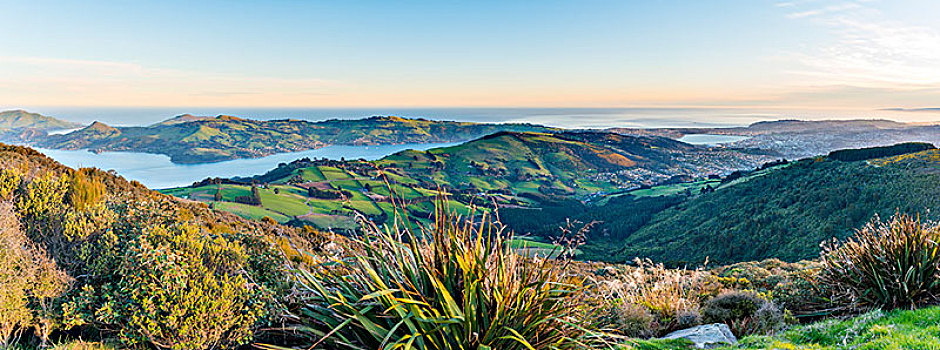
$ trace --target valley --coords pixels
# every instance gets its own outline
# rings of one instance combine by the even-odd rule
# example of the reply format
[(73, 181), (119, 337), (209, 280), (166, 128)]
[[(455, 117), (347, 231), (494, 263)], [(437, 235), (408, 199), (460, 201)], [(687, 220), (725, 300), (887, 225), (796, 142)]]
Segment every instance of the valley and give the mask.
[(543, 201), (557, 199), (586, 200), (607, 194), (639, 189), (661, 182), (715, 176), (742, 168), (754, 167), (771, 158), (764, 155), (694, 146), (655, 136), (628, 136), (593, 132), (541, 133), (501, 132), (459, 145), (422, 151), (406, 150), (375, 161), (345, 161), (300, 159), (254, 177), (212, 178), (188, 187), (168, 189), (161, 192), (184, 198), (211, 203), (217, 208), (251, 218), (270, 217), (278, 222), (312, 226), (324, 229), (351, 230), (356, 228), (355, 217), (361, 216), (379, 224), (387, 223), (400, 210), (419, 222), (427, 222), (433, 213), (433, 199), (439, 192), (449, 197), (452, 208), (466, 215), (470, 206), (485, 210), (497, 208), (538, 208)]

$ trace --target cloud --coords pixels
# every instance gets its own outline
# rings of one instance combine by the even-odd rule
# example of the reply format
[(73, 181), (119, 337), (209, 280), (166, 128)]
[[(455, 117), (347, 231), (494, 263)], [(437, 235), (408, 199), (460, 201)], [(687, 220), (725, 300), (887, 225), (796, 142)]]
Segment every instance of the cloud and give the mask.
[[(786, 17), (792, 19), (797, 19), (817, 16), (843, 12), (861, 8), (860, 4), (852, 2), (839, 4), (826, 6), (824, 7), (789, 13)], [(791, 5), (787, 7), (798, 6), (796, 5)]]
[(903, 94), (909, 101), (911, 94), (935, 94), (940, 85), (940, 31), (934, 27), (914, 25), (889, 18), (866, 1), (857, 1), (807, 8), (798, 8), (796, 12), (790, 12), (787, 17), (796, 20), (807, 20), (827, 29), (835, 39), (830, 42), (807, 52), (788, 54), (799, 66), (788, 73), (794, 78), (793, 84), (805, 87), (839, 86), (835, 91), (861, 91), (849, 89), (873, 89), (886, 94), (883, 98), (890, 99), (892, 95), (889, 91), (896, 95)]

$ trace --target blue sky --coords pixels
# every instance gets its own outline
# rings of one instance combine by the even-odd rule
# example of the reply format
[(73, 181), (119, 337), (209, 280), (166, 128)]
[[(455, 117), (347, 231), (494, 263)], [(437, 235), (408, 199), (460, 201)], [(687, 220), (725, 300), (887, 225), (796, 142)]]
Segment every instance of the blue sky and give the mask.
[(266, 106), (270, 107), (477, 106), (508, 107), (749, 106), (841, 108), (918, 107), (940, 104), (940, 26), (934, 17), (940, 10), (938, 1), (817, 0), (667, 1), (299, 1), (0, 1), (0, 106)]

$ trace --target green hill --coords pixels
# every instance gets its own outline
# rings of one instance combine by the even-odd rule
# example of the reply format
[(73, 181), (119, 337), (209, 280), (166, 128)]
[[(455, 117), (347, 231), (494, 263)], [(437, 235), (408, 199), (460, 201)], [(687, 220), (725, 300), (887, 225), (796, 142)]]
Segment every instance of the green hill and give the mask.
[(62, 135), (51, 135), (37, 141), (43, 147), (61, 149), (89, 149), (93, 151), (129, 151), (170, 155), (172, 161), (180, 163), (194, 163), (218, 161), (231, 159), (260, 157), (277, 153), (309, 150), (331, 145), (376, 145), (414, 143), (439, 143), (465, 141), (499, 131), (547, 131), (551, 128), (527, 124), (485, 124), (390, 117), (376, 117), (354, 120), (331, 120), (316, 122), (289, 119), (260, 121), (229, 116), (205, 117), (182, 115), (160, 123), (144, 127), (109, 127), (99, 122), (80, 131)]
[(616, 256), (618, 260), (626, 260), (636, 256), (653, 258), (658, 261), (683, 262), (700, 262), (706, 259), (720, 263), (762, 259), (772, 257), (793, 261), (816, 257), (819, 242), (834, 238), (844, 238), (875, 215), (886, 217), (896, 212), (917, 213), (936, 219), (938, 213), (929, 211), (940, 206), (940, 160), (935, 149), (870, 161), (845, 162), (821, 158), (805, 159), (789, 166), (770, 170), (765, 173), (740, 179), (665, 210), (653, 217), (650, 222), (629, 236)]
[(488, 210), (494, 207), (515, 208), (540, 208), (547, 202), (579, 203), (579, 199), (620, 191), (702, 171), (715, 173), (729, 172), (742, 164), (752, 168), (762, 156), (727, 150), (710, 150), (659, 137), (638, 137), (604, 133), (537, 133), (499, 132), (461, 145), (424, 151), (404, 151), (373, 162), (300, 159), (251, 178), (208, 179), (190, 186), (162, 191), (179, 197), (211, 203), (214, 208), (232, 212), (244, 217), (259, 219), (266, 216), (280, 222), (344, 231), (356, 229), (355, 218), (360, 215), (382, 224), (395, 215), (395, 206), (418, 222), (427, 221), (433, 212), (431, 200), (440, 189), (450, 194), (451, 206), (467, 214), (472, 205)]
[[(886, 218), (896, 212), (917, 213), (935, 219), (939, 216), (930, 210), (940, 206), (940, 150), (929, 150), (861, 161), (846, 161), (821, 157), (792, 162), (766, 163), (760, 170), (736, 172), (722, 178), (666, 184), (633, 190), (611, 196), (595, 197), (586, 202), (559, 199), (545, 200), (529, 208), (500, 208), (501, 221), (519, 234), (530, 235), (544, 241), (552, 241), (570, 221), (577, 228), (590, 224), (582, 258), (590, 260), (627, 261), (640, 257), (677, 265), (709, 261), (723, 263), (776, 258), (792, 261), (816, 258), (820, 241), (845, 238), (876, 214)], [(840, 160), (846, 155), (893, 154), (933, 147), (919, 144), (901, 144), (893, 147), (841, 151), (835, 154)]]
[(47, 131), (76, 128), (80, 126), (79, 124), (61, 120), (51, 117), (29, 112), (22, 110), (10, 110), (0, 112), (0, 131), (30, 129)]
[(424, 151), (405, 151), (385, 158), (377, 163), (380, 167), (393, 169), (403, 175), (429, 183), (443, 184), (453, 188), (486, 191), (502, 191), (509, 194), (558, 195), (578, 195), (601, 194), (661, 182), (678, 175), (697, 176), (720, 173), (754, 166), (769, 157), (730, 150), (711, 150), (656, 136), (631, 136), (600, 132), (529, 133), (502, 132), (460, 145)]

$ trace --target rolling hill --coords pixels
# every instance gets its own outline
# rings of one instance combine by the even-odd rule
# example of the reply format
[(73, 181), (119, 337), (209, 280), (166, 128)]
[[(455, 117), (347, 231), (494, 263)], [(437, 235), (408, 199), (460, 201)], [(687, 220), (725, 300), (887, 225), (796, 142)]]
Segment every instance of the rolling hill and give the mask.
[(72, 129), (81, 126), (78, 124), (61, 120), (51, 117), (29, 112), (22, 110), (10, 110), (0, 112), (0, 141), (15, 143), (25, 143), (31, 140), (41, 139), (46, 137), (50, 131)]
[(244, 217), (259, 219), (266, 216), (280, 222), (344, 231), (356, 229), (355, 217), (361, 216), (382, 224), (394, 216), (397, 208), (419, 222), (428, 220), (432, 212), (431, 201), (440, 190), (449, 193), (451, 207), (467, 214), (471, 205), (485, 211), (496, 206), (526, 208), (540, 205), (544, 200), (563, 199), (581, 199), (700, 173), (728, 173), (740, 167), (752, 167), (767, 157), (730, 150), (713, 150), (659, 137), (638, 137), (604, 133), (571, 133), (498, 132), (460, 145), (423, 151), (404, 151), (374, 162), (300, 159), (280, 166), (265, 174), (247, 178), (207, 179), (191, 186), (165, 190), (166, 194), (209, 203), (218, 209), (232, 212)]
[(897, 212), (919, 214), (926, 219), (940, 219), (931, 209), (940, 206), (940, 151), (927, 144), (901, 144), (887, 148), (856, 149), (834, 152), (832, 157), (815, 157), (793, 162), (769, 163), (757, 170), (732, 174), (723, 178), (686, 183), (666, 184), (605, 197), (587, 203), (559, 200), (541, 202), (537, 210), (529, 208), (501, 208), (502, 222), (518, 233), (549, 242), (570, 219), (581, 225), (591, 223), (582, 259), (625, 262), (639, 257), (676, 265), (697, 264), (708, 260), (718, 264), (773, 258), (791, 261), (816, 258), (819, 245), (824, 240), (845, 238), (875, 215), (887, 217)]
[(80, 124), (65, 121), (35, 113), (31, 113), (23, 110), (10, 110), (0, 112), (0, 131), (30, 129), (47, 131), (56, 130), (78, 128)]
[(635, 256), (652, 258), (659, 261), (686, 262), (700, 262), (706, 259), (719, 263), (734, 262), (773, 257), (792, 261), (816, 257), (819, 243), (825, 240), (845, 238), (875, 215), (887, 217), (899, 211), (905, 213), (919, 213), (926, 218), (938, 218), (930, 209), (940, 207), (940, 158), (936, 149), (867, 161), (847, 162), (824, 158), (807, 159), (757, 175), (743, 178), (665, 210), (656, 215), (645, 225), (627, 238), (617, 255), (620, 260), (628, 260)]
[(95, 152), (124, 151), (163, 154), (170, 156), (174, 163), (196, 163), (259, 157), (279, 153), (307, 150), (332, 145), (370, 145), (420, 143), (439, 143), (465, 141), (499, 131), (546, 131), (552, 129), (528, 124), (485, 124), (390, 117), (376, 117), (354, 120), (331, 120), (316, 122), (290, 119), (261, 121), (228, 116), (206, 117), (183, 115), (153, 125), (142, 127), (111, 127), (97, 121), (84, 129), (63, 135), (51, 135), (33, 141), (42, 147), (60, 149), (88, 149)]
[(460, 189), (477, 189), (483, 191), (504, 191), (508, 193), (539, 193), (549, 195), (584, 195), (609, 192), (658, 183), (676, 176), (702, 177), (711, 174), (727, 173), (736, 169), (749, 168), (772, 158), (762, 154), (754, 154), (733, 150), (717, 150), (699, 147), (656, 136), (630, 136), (600, 132), (527, 133), (502, 132), (460, 145), (423, 151), (404, 151), (376, 162), (380, 167), (392, 169), (408, 177)]

